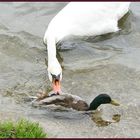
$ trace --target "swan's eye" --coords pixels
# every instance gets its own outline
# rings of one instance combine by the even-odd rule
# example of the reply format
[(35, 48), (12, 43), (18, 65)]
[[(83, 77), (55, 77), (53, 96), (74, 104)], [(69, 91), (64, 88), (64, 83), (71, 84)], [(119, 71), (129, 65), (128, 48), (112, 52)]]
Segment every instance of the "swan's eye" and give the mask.
[(55, 80), (59, 81), (60, 79), (60, 74), (58, 75), (50, 74), (52, 75), (52, 79)]

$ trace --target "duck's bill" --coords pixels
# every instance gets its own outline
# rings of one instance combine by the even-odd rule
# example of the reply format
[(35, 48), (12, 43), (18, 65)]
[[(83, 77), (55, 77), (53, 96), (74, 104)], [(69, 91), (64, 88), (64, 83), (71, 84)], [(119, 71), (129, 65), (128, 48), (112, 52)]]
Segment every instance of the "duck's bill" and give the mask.
[(60, 81), (58, 80), (54, 80), (52, 84), (53, 84), (53, 90), (55, 93), (56, 94), (60, 94), (61, 90), (61, 88)]
[(118, 101), (113, 100), (111, 100), (110, 104), (117, 106), (121, 105), (117, 102)]

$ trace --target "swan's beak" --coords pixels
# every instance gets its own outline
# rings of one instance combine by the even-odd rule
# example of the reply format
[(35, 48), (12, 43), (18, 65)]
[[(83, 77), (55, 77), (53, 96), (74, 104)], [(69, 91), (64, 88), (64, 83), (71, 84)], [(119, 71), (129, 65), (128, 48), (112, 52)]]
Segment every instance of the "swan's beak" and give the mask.
[(53, 85), (53, 90), (56, 94), (60, 94), (61, 90), (60, 80), (56, 80), (54, 79), (52, 83)]
[(111, 100), (110, 104), (117, 106), (121, 105), (117, 102), (118, 101), (113, 100)]

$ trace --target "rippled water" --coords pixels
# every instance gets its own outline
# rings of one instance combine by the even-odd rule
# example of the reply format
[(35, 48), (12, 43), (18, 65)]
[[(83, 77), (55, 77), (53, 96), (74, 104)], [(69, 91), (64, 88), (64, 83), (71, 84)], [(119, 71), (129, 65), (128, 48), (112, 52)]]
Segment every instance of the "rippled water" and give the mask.
[[(121, 103), (121, 107), (116, 107), (109, 105), (105, 105), (101, 106), (102, 112), (98, 112), (94, 114), (90, 114), (69, 110), (61, 111), (54, 108), (33, 108), (30, 103), (25, 101), (28, 95), (36, 95), (39, 89), (44, 89), (45, 85), (49, 90), (50, 86), (50, 82), (48, 80), (45, 62), (44, 60), (47, 56), (46, 48), (43, 44), (43, 37), (48, 24), (58, 11), (64, 7), (67, 3), (47, 2), (36, 2), (32, 3), (18, 2), (12, 2), (8, 3), (0, 3), (0, 73), (0, 106), (1, 110), (0, 115), (0, 119), (17, 119), (23, 116), (35, 121), (39, 121), (50, 137), (140, 137), (140, 99), (140, 62), (139, 58), (140, 54), (140, 3), (138, 2), (132, 3), (130, 8), (131, 10), (119, 23), (121, 31), (117, 33), (109, 34), (96, 37), (72, 38), (66, 38), (58, 47), (59, 50), (58, 57), (61, 63), (64, 68), (63, 73), (63, 83), (62, 81), (63, 90), (69, 93), (78, 95), (84, 99), (89, 103), (97, 95), (101, 93), (108, 93), (113, 98), (117, 100)], [(116, 120), (117, 121), (112, 120), (113, 114)]]

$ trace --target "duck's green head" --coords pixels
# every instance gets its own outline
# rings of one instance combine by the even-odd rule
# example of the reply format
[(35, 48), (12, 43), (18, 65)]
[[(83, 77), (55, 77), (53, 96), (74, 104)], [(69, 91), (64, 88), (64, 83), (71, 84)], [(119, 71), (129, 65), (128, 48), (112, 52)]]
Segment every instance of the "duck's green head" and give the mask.
[(105, 94), (101, 94), (96, 97), (95, 98), (90, 104), (88, 111), (89, 110), (95, 110), (102, 104), (111, 104), (117, 106), (119, 106), (119, 103), (118, 103), (112, 99), (111, 98), (109, 95)]

